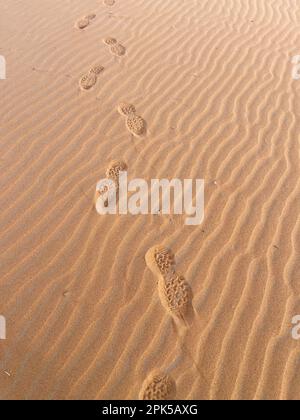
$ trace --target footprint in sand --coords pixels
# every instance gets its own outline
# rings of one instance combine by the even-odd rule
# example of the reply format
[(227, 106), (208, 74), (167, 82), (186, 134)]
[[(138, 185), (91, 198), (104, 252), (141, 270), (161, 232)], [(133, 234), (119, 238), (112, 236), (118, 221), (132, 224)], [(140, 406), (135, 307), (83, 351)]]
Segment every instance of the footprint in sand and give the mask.
[(187, 310), (187, 307), (190, 301), (190, 289), (184, 277), (175, 273), (168, 275), (164, 278), (164, 282), (159, 282), (159, 293), (166, 309), (173, 315), (179, 318), (183, 318)]
[(175, 273), (176, 262), (175, 261), (175, 256), (171, 250), (163, 246), (155, 246), (148, 251), (146, 255), (146, 262), (148, 267), (156, 277), (160, 278), (162, 276), (166, 276)]
[(79, 29), (83, 29), (87, 27), (90, 23), (90, 21), (96, 18), (96, 14), (91, 14), (86, 16), (85, 16), (76, 22), (75, 26)]
[(147, 378), (142, 386), (140, 393), (140, 400), (171, 400), (175, 398), (176, 392), (176, 385), (174, 380), (168, 375), (164, 373), (158, 372), (154, 372)]
[(128, 116), (133, 115), (136, 113), (136, 109), (134, 105), (125, 102), (121, 102), (118, 107), (118, 111), (120, 114), (121, 115), (125, 117), (130, 117)]
[(145, 120), (141, 117), (137, 115), (131, 115), (127, 117), (126, 122), (126, 126), (129, 132), (133, 135), (137, 137), (139, 137), (145, 134), (146, 132), (146, 124)]
[(110, 48), (110, 52), (115, 56), (120, 57), (125, 55), (126, 53), (126, 48), (122, 45), (118, 43), (113, 45)]
[(115, 38), (109, 37), (107, 39), (106, 37), (103, 41), (109, 48), (112, 55), (119, 57), (124, 56), (126, 53), (126, 48), (118, 42)]
[(123, 102), (119, 104), (118, 108), (118, 112), (123, 116), (126, 118), (126, 126), (129, 132), (133, 135), (138, 137), (142, 136), (146, 134), (147, 128), (145, 120), (141, 117), (136, 114), (136, 109), (134, 105), (124, 102)]
[(79, 85), (82, 90), (90, 90), (96, 84), (98, 77), (98, 76), (104, 69), (104, 67), (100, 65), (96, 65), (90, 69), (88, 73), (82, 76), (79, 82)]
[[(106, 171), (106, 177), (113, 182), (114, 190), (118, 196), (119, 186), (119, 173), (127, 170), (127, 166), (125, 162), (121, 161), (114, 161), (112, 162), (111, 162)], [(107, 185), (104, 187), (98, 184), (97, 184), (95, 196), (95, 203), (97, 206), (97, 202), (100, 196), (107, 195), (110, 193), (109, 188)], [(108, 207), (108, 199), (107, 199), (104, 204), (105, 207)]]
[(184, 318), (191, 300), (191, 291), (189, 286), (184, 277), (176, 273), (176, 266), (175, 257), (171, 250), (162, 246), (156, 246), (149, 250), (146, 255), (146, 262), (148, 267), (157, 278), (158, 280), (158, 290), (162, 305), (171, 315), (184, 320)]
[(110, 6), (110, 7), (114, 5), (115, 4), (115, 0), (103, 0), (103, 4), (106, 6)]
[(119, 188), (119, 184), (118, 184), (120, 172), (123, 172), (127, 170), (127, 166), (125, 162), (121, 161), (113, 161), (109, 166), (106, 172), (106, 175), (108, 179), (113, 180), (116, 184), (117, 189)]
[(108, 45), (109, 46), (117, 44), (117, 40), (116, 39), (111, 37), (108, 37), (103, 40), (104, 44)]

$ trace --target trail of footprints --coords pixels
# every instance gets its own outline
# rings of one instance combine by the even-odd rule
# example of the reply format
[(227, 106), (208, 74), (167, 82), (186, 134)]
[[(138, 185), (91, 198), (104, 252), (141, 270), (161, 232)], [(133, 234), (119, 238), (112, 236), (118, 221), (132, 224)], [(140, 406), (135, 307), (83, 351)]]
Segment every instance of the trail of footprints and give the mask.
[[(158, 283), (158, 292), (162, 304), (165, 309), (171, 316), (176, 318), (185, 322), (185, 316), (192, 298), (190, 288), (184, 277), (176, 272), (176, 265), (175, 256), (171, 249), (159, 245), (149, 249), (145, 256), (146, 264), (157, 279)], [(176, 384), (172, 378), (167, 373), (156, 373), (149, 376), (143, 384), (140, 395), (140, 399), (147, 400), (171, 400), (175, 398), (176, 392)]]
[[(185, 315), (191, 300), (191, 294), (189, 286), (184, 277), (176, 272), (176, 267), (175, 256), (171, 250), (163, 246), (155, 246), (148, 251), (145, 257), (146, 263), (148, 267), (157, 279), (158, 293), (162, 304), (166, 311), (173, 317), (181, 321), (185, 321)], [(146, 378), (141, 388), (139, 396), (141, 400), (170, 400), (175, 398), (176, 394), (176, 383), (170, 375), (161, 371), (155, 371)], [(118, 111), (125, 119), (125, 124), (128, 131), (134, 136), (138, 137), (142, 136), (147, 132), (147, 128), (145, 120), (137, 114), (135, 106), (129, 103), (123, 102), (118, 105)], [(91, 89), (97, 84), (98, 77), (105, 68), (100, 65), (96, 65), (80, 78), (79, 85), (82, 90), (87, 91)], [(106, 175), (107, 179), (111, 180), (117, 193), (117, 200), (119, 189), (119, 173), (127, 170), (127, 164), (123, 161), (112, 161), (106, 171)], [(102, 40), (108, 47), (112, 55), (120, 57), (126, 55), (126, 48), (114, 38), (109, 37)], [(98, 183), (96, 187), (95, 198), (95, 202), (96, 208), (98, 199), (103, 196), (109, 197), (109, 186)], [(96, 16), (95, 14), (90, 14), (77, 21), (75, 26), (81, 30), (85, 29)], [(115, 0), (103, 0), (104, 5), (112, 7), (115, 3)], [(103, 205), (108, 206), (108, 198)]]
[[(190, 288), (184, 277), (176, 272), (176, 263), (175, 256), (171, 249), (158, 245), (148, 250), (145, 256), (146, 264), (157, 279), (158, 293), (162, 304), (165, 309), (172, 317), (185, 322), (185, 316), (192, 299)], [(139, 396), (140, 400), (171, 400), (175, 398), (176, 394), (176, 383), (170, 375), (161, 371), (155, 371), (146, 378), (141, 388)], [(119, 176), (121, 171), (126, 171), (127, 167), (126, 163), (122, 161), (112, 161), (106, 171), (106, 177), (113, 182), (117, 191), (119, 190)], [(127, 116), (135, 112), (135, 107), (130, 104), (121, 103), (119, 107), (119, 111), (122, 115)], [(100, 196), (109, 193), (107, 187), (103, 188), (97, 185), (96, 189), (95, 200), (96, 204)], [(109, 203), (105, 201), (105, 207)]]

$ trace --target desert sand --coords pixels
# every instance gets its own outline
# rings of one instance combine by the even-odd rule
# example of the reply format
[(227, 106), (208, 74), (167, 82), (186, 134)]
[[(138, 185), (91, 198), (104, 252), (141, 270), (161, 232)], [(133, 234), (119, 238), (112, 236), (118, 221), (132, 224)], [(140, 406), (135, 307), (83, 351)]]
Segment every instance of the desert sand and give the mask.
[[(300, 81), (293, 80), (291, 58), (300, 52), (300, 6), (296, 0), (30, 0), (7, 0), (1, 6), (0, 29), (0, 53), (7, 62), (7, 80), (0, 80), (1, 102), (0, 125), (1, 168), (0, 183), (0, 312), (7, 320), (7, 340), (0, 340), (0, 399), (127, 399), (150, 398), (203, 399), (300, 399), (300, 342), (291, 338), (292, 318), (300, 312), (300, 147)], [(125, 164), (131, 178), (188, 178), (205, 180), (205, 221), (199, 226), (185, 226), (183, 217), (172, 215), (120, 215), (100, 216), (95, 209), (95, 186), (110, 169), (111, 161)], [(174, 287), (182, 291), (184, 299), (178, 302)], [(155, 249), (162, 253), (156, 261)], [(124, 103), (137, 113), (130, 113)]]

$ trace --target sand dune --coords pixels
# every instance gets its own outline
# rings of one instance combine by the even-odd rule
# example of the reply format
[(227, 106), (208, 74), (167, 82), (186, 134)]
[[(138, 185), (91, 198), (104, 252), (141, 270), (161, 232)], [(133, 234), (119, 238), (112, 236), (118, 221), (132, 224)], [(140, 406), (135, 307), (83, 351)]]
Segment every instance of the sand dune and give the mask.
[[(7, 340), (0, 340), (0, 399), (136, 399), (144, 395), (167, 396), (183, 399), (300, 399), (300, 389), (297, 375), (300, 357), (299, 341), (291, 339), (291, 320), (300, 310), (299, 262), (300, 242), (300, 158), (299, 149), (300, 83), (291, 78), (291, 58), (298, 53), (300, 12), (297, 0), (72, 0), (30, 0), (30, 6), (19, 0), (10, 0), (1, 6), (0, 51), (7, 61), (7, 79), (1, 81), (0, 145), (1, 149), (0, 206), (0, 313), (7, 319)], [(148, 180), (166, 178), (200, 178), (205, 180), (205, 222), (200, 226), (185, 226), (182, 217), (161, 215), (137, 216), (99, 216), (95, 210), (94, 199), (96, 184), (106, 173), (112, 162), (125, 162), (130, 177)], [(176, 258), (176, 279), (191, 288), (190, 308), (182, 324), (172, 314), (173, 290), (167, 299), (158, 292), (166, 286), (149, 268), (145, 256), (157, 244), (172, 250)], [(155, 371), (166, 388), (152, 388)]]

